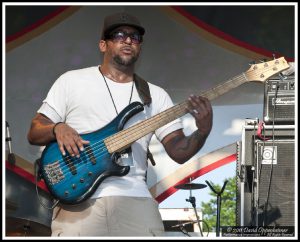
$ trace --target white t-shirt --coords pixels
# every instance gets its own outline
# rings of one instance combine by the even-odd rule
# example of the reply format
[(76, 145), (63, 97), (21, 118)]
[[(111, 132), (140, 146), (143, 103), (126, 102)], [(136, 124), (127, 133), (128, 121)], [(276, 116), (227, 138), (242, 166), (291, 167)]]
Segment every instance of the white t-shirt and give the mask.
[[(64, 122), (73, 128), (80, 134), (90, 133), (103, 127), (113, 120), (117, 115), (113, 102), (114, 101), (119, 114), (129, 103), (133, 83), (117, 83), (105, 77), (111, 93), (112, 98), (101, 74), (98, 69), (98, 66), (91, 67), (67, 72), (58, 78), (49, 91), (47, 96), (38, 112), (44, 114), (54, 122)], [(92, 196), (92, 198), (96, 198), (106, 196), (122, 196), (151, 197), (145, 179), (147, 167), (147, 159), (146, 157), (147, 149), (153, 133), (151, 133), (131, 144), (132, 152), (133, 162), (127, 175), (120, 177), (111, 176), (104, 180)], [(143, 111), (135, 115), (125, 124), (124, 129), (131, 126), (136, 123), (149, 118), (173, 106), (173, 102), (167, 93), (161, 88), (150, 83), (149, 85), (152, 101), (150, 107), (145, 106)], [(167, 135), (175, 130), (182, 129), (182, 124), (179, 118), (156, 130), (155, 134), (160, 141)], [(137, 101), (142, 102), (134, 85), (131, 102)]]

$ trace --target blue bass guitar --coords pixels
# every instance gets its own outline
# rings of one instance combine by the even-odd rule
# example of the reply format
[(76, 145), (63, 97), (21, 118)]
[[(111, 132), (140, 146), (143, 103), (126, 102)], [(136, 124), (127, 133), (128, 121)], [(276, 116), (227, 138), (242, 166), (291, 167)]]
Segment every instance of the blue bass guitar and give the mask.
[[(62, 203), (69, 204), (76, 204), (83, 201), (94, 193), (100, 183), (108, 176), (121, 176), (126, 175), (129, 171), (129, 166), (120, 166), (115, 162), (119, 157), (119, 152), (109, 152), (109, 149), (116, 148), (114, 142), (109, 143), (108, 137), (122, 130), (127, 120), (137, 113), (144, 109), (142, 103), (134, 102), (128, 106), (110, 123), (101, 129), (92, 133), (80, 135), (84, 140), (90, 140), (89, 144), (84, 146), (84, 151), (80, 151), (80, 158), (70, 156), (68, 153), (64, 156), (60, 152), (57, 142), (52, 142), (48, 145), (46, 147), (42, 154), (40, 164), (41, 164), (40, 171), (47, 186), (52, 195)], [(123, 137), (122, 137), (115, 143), (119, 145)]]
[[(60, 151), (57, 142), (53, 142), (46, 146), (42, 154), (40, 161), (40, 173), (51, 194), (62, 203), (67, 204), (77, 204), (89, 198), (95, 191), (104, 179), (110, 176), (123, 176), (128, 174), (130, 167), (117, 164), (117, 160), (123, 150), (131, 146), (132, 143), (177, 118), (182, 116), (187, 113), (187, 108), (188, 102), (185, 101), (166, 110), (150, 118), (140, 122), (124, 130), (123, 128), (125, 124), (131, 117), (144, 109), (141, 103), (135, 102), (126, 107), (113, 121), (101, 129), (91, 133), (80, 135), (85, 140), (90, 141), (89, 145), (85, 145), (85, 150), (80, 152), (80, 158), (72, 157), (67, 153), (64, 157)], [(282, 56), (278, 59), (259, 64), (253, 64), (249, 70), (206, 92), (199, 94), (211, 100), (244, 83), (250, 81), (263, 81), (279, 72), (288, 68), (289, 66)]]

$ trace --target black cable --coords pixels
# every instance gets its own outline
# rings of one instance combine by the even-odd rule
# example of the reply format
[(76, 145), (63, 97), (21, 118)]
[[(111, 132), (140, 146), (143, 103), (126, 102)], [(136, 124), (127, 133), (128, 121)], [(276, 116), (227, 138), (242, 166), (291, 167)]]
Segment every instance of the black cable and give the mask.
[(279, 85), (276, 88), (274, 101), (273, 112), (272, 129), (272, 149), (271, 166), (269, 180), (269, 184), (268, 188), (266, 201), (264, 206), (263, 219), (263, 226), (267, 225), (269, 225), (264, 223), (267, 223), (267, 214), (269, 202), (269, 199), (271, 187), (273, 172), (273, 162), (275, 150), (275, 120), (276, 106), (276, 102), (278, 93)]
[[(255, 225), (255, 221), (257, 210), (258, 208), (254, 206), (257, 206), (259, 202), (259, 200), (257, 200), (257, 204), (255, 204), (255, 184), (257, 188), (257, 183), (255, 183), (256, 179), (255, 175), (256, 175), (254, 171), (252, 175), (251, 192), (251, 225), (253, 226)], [(256, 137), (255, 139), (256, 131), (256, 124), (257, 126), (259, 122), (257, 120), (257, 122), (253, 124), (253, 128), (252, 143), (251, 145), (252, 149), (252, 153), (253, 165), (256, 170), (256, 161), (255, 156), (256, 154), (254, 146), (255, 148)], [(247, 178), (247, 182), (249, 183), (249, 178)], [(248, 175), (247, 172), (246, 175)]]
[(188, 233), (184, 226), (182, 225), (180, 226), (179, 227), (182, 233), (189, 237), (191, 237)]
[[(262, 155), (261, 159), (263, 160), (263, 153), (265, 149), (265, 140), (266, 142), (265, 134), (265, 130), (264, 128), (262, 129), (263, 135), (263, 141), (262, 146), (261, 157)], [(261, 161), (260, 166), (258, 169), (258, 180), (260, 184), (261, 179), (261, 175), (263, 167), (263, 161), (262, 163)], [(257, 206), (259, 206), (260, 203), (259, 198), (259, 193), (258, 196)], [(257, 149), (257, 153), (259, 152)], [(256, 208), (259, 209), (259, 208), (260, 207)], [(257, 223), (256, 226), (258, 225)], [(258, 217), (257, 218), (258, 220)]]
[(41, 177), (39, 171), (39, 165), (40, 159), (37, 159), (34, 165), (35, 171), (35, 186), (36, 192), (39, 202), (41, 205), (42, 206), (47, 209), (50, 210), (54, 209), (58, 204), (59, 202), (59, 200), (56, 200), (53, 205), (52, 207), (49, 207), (43, 203), (40, 197), (38, 189), (38, 185), (37, 184), (40, 177)]
[(208, 237), (210, 229), (208, 223), (204, 220), (201, 221), (206, 225), (207, 229), (207, 233), (206, 237)]

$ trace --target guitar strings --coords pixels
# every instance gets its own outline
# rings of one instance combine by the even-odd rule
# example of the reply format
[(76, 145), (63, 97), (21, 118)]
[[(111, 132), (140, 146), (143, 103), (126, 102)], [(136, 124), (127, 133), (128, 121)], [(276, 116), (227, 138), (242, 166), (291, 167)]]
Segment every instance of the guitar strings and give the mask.
[[(70, 161), (74, 163), (72, 164), (81, 163), (83, 160), (83, 165), (85, 166), (84, 162), (83, 157), (75, 157), (68, 155), (61, 159), (54, 162), (59, 162), (60, 166), (60, 167), (55, 168), (54, 167), (52, 171), (56, 171), (61, 170), (67, 175), (67, 174), (71, 173), (69, 166), (64, 160), (72, 160)], [(96, 142), (89, 147), (96, 151), (95, 153), (91, 153), (94, 151), (83, 151), (79, 153), (83, 152), (88, 156), (92, 154), (93, 155), (97, 158), (102, 155), (107, 151), (107, 147), (103, 141), (108, 138), (103, 139)], [(125, 137), (121, 137), (114, 142), (110, 142), (109, 146), (110, 145), (119, 145), (120, 143), (120, 138), (121, 139), (125, 140), (126, 136), (128, 133), (128, 131), (121, 135)], [(131, 132), (133, 136), (140, 133), (140, 129), (135, 129), (138, 131), (134, 132)], [(147, 125), (149, 126), (145, 125), (144, 126), (146, 130), (150, 125), (151, 127), (151, 122)], [(79, 164), (77, 167), (79, 170), (81, 167)], [(178, 109), (177, 112), (179, 111), (180, 112), (182, 110)], [(160, 119), (163, 118), (160, 115)], [(66, 170), (65, 168), (67, 168), (67, 172)], [(136, 124), (137, 125), (141, 123)], [(121, 142), (125, 142), (123, 141), (121, 141)], [(114, 135), (110, 136), (111, 137)]]
[[(89, 156), (90, 155), (92, 155), (97, 156), (102, 154), (103, 152), (104, 151), (108, 150), (107, 149), (103, 141), (108, 138), (104, 138), (104, 139), (97, 141), (89, 147), (97, 151), (95, 153), (91, 153), (94, 151), (86, 151), (85, 154)], [(125, 130), (120, 131), (120, 132), (124, 132), (120, 135), (124, 137), (118, 137), (117, 141), (110, 141), (110, 144), (108, 145), (120, 145), (120, 139), (122, 143), (127, 142), (126, 139), (129, 133), (131, 132), (132, 136), (133, 136), (140, 133), (140, 129), (136, 129), (138, 128), (134, 126), (130, 127), (133, 128), (137, 130), (137, 132), (132, 132), (129, 128)], [(57, 160), (60, 164), (65, 158), (65, 160), (72, 159), (70, 160), (78, 159), (74, 161), (76, 162), (78, 160), (80, 161), (81, 160), (80, 156), (79, 158), (68, 155), (63, 158), (64, 159)], [(148, 125), (142, 125), (144, 126), (144, 130), (150, 127), (154, 121), (158, 122), (156, 121), (158, 120), (152, 120), (152, 122), (149, 122)], [(59, 167), (62, 169), (69, 166), (67, 164)], [(107, 150), (100, 150), (100, 154), (99, 151), (99, 149), (103, 148), (104, 146), (106, 149)], [(158, 116), (160, 119), (165, 118), (165, 117), (160, 116)], [(176, 112), (180, 112), (181, 110), (177, 108), (179, 110), (175, 111)], [(138, 126), (138, 124), (141, 124), (142, 122), (139, 123), (135, 125)], [(114, 136), (115, 135), (111, 135), (110, 137)], [(169, 110), (170, 113), (172, 110)], [(166, 113), (165, 116), (168, 116)], [(81, 153), (85, 151), (80, 152)], [(173, 113), (174, 113), (174, 111), (172, 112)]]
[[(87, 156), (92, 155), (96, 157), (96, 159), (100, 156), (104, 154), (107, 150), (107, 148), (104, 142), (103, 141), (107, 138), (105, 138), (98, 141), (91, 145), (90, 146), (93, 150), (93, 151), (89, 150), (80, 152)], [(70, 160), (72, 161), (70, 162), (77, 163), (84, 161), (86, 160), (81, 156), (79, 158), (68, 155), (62, 159), (58, 160), (60, 167), (56, 169), (56, 170), (60, 169), (64, 171), (65, 171), (64, 168), (68, 167), (68, 163), (67, 165), (65, 161), (62, 160)], [(119, 137), (117, 141), (110, 142), (109, 146), (112, 145), (120, 145), (120, 142), (126, 142), (125, 137), (129, 133), (128, 131), (122, 134), (123, 137)], [(144, 129), (145, 129), (149, 128), (152, 124), (153, 123), (148, 123), (148, 126), (146, 125), (144, 125)], [(138, 129), (137, 132), (131, 132), (133, 136), (140, 132), (140, 129)], [(64, 161), (63, 162), (64, 165), (60, 165), (63, 163), (60, 161)]]

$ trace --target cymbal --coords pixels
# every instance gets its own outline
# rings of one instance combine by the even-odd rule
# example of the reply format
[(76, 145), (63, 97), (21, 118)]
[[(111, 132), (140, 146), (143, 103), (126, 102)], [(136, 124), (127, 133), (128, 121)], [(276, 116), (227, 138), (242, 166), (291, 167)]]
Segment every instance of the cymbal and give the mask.
[(18, 209), (18, 204), (6, 198), (6, 209), (12, 211), (14, 211)]
[(6, 217), (6, 235), (9, 236), (50, 236), (51, 234), (51, 228), (37, 222), (22, 218), (14, 217)]
[(194, 183), (187, 183), (185, 184), (181, 184), (174, 187), (178, 189), (189, 190), (198, 189), (202, 189), (208, 186), (204, 184)]

